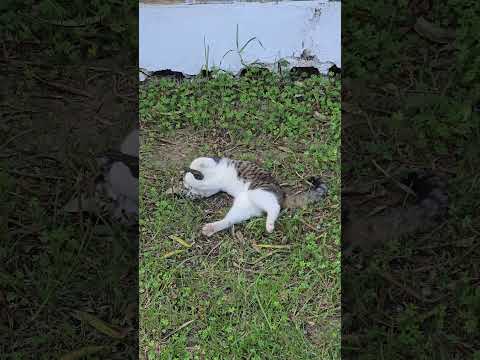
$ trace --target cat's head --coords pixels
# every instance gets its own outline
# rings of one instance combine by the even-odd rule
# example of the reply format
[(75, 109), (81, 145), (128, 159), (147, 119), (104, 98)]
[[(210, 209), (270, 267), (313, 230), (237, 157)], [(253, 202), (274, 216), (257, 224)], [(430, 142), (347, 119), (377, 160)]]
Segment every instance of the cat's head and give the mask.
[(209, 197), (219, 191), (211, 187), (209, 181), (214, 173), (216, 167), (220, 160), (219, 158), (211, 157), (200, 157), (193, 160), (189, 167), (185, 169), (183, 181), (186, 196), (192, 198)]

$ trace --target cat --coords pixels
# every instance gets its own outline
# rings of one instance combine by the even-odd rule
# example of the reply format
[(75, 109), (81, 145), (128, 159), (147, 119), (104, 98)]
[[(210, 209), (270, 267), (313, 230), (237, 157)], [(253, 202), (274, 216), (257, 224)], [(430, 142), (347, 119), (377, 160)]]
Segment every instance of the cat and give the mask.
[(446, 180), (437, 174), (430, 172), (411, 172), (403, 182), (413, 190), (417, 197), (415, 203), (409, 206), (402, 206), (389, 208), (382, 213), (368, 217), (362, 216), (352, 216), (346, 202), (342, 201), (342, 244), (344, 257), (350, 257), (356, 248), (367, 251), (378, 245), (394, 239), (400, 239), (418, 233), (430, 231), (444, 219), (448, 212), (448, 197)]
[(193, 160), (190, 165), (185, 171), (183, 182), (185, 195), (190, 198), (206, 198), (223, 191), (235, 198), (231, 208), (223, 219), (204, 225), (202, 229), (202, 234), (209, 237), (218, 232), (229, 228), (234, 225), (266, 213), (266, 231), (271, 234), (274, 230), (276, 221), (282, 208), (289, 208), (302, 207), (310, 203), (318, 201), (324, 197), (327, 191), (327, 186), (317, 178), (312, 178), (313, 188), (298, 195), (288, 195), (268, 171), (264, 170), (252, 162), (215, 157), (200, 157)]
[(73, 197), (64, 207), (62, 211), (75, 213), (80, 212), (85, 212), (100, 216), (106, 215), (112, 220), (128, 226), (136, 225), (138, 221), (139, 157), (139, 131), (136, 127), (126, 136), (118, 149), (110, 150), (97, 155), (96, 159), (98, 170), (95, 177), (87, 182), (89, 186), (78, 196)]
[(126, 225), (135, 225), (138, 221), (139, 161), (138, 157), (133, 156), (123, 152), (114, 150), (100, 154), (97, 158), (97, 163), (100, 169), (99, 173), (95, 179), (95, 195), (97, 204), (102, 211), (108, 213), (112, 219)]

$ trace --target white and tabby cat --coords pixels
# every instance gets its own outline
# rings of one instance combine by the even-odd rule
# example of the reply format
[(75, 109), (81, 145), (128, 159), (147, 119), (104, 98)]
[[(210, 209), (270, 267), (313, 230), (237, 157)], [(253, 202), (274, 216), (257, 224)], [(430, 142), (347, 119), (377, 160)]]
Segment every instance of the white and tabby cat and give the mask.
[(122, 143), (119, 150), (117, 149), (98, 154), (97, 158), (98, 172), (95, 177), (86, 182), (88, 185), (81, 193), (74, 197), (64, 206), (63, 210), (67, 212), (81, 212), (83, 211), (100, 216), (106, 215), (112, 219), (126, 225), (134, 225), (138, 223), (138, 193), (139, 183), (138, 179), (139, 175), (139, 136), (138, 129), (134, 128), (127, 136)]
[(282, 208), (300, 207), (312, 202), (319, 201), (326, 193), (328, 187), (318, 179), (312, 179), (314, 188), (297, 195), (287, 195), (270, 173), (262, 169), (252, 162), (233, 160), (228, 158), (206, 157), (200, 157), (192, 161), (184, 176), (184, 185), (187, 197), (195, 198), (202, 197), (209, 197), (219, 192), (225, 192), (235, 198), (231, 208), (223, 219), (203, 226), (202, 233), (206, 236), (210, 236), (231, 226), (266, 213), (266, 229), (269, 233), (273, 232), (276, 221)]

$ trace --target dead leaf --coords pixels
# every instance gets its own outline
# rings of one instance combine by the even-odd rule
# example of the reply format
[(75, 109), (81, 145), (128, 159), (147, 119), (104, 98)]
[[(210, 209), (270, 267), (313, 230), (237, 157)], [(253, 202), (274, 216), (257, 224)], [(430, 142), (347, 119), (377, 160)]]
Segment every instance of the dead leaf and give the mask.
[(75, 314), (78, 319), (87, 323), (94, 328), (100, 332), (104, 334), (113, 338), (118, 338), (120, 339), (125, 337), (128, 331), (128, 330), (124, 329), (120, 329), (113, 325), (107, 323), (91, 314), (84, 312), (80, 311), (76, 311)]
[(451, 42), (455, 40), (455, 31), (452, 29), (445, 29), (431, 23), (424, 18), (420, 16), (414, 26), (414, 30), (421, 36), (430, 40), (437, 43), (447, 43)]
[(181, 238), (175, 235), (170, 235), (169, 238), (177, 242), (181, 245), (187, 248), (191, 248), (192, 246), (193, 245), (187, 242)]
[(168, 252), (161, 257), (164, 259), (165, 259), (182, 253), (186, 251), (187, 250), (176, 250)]

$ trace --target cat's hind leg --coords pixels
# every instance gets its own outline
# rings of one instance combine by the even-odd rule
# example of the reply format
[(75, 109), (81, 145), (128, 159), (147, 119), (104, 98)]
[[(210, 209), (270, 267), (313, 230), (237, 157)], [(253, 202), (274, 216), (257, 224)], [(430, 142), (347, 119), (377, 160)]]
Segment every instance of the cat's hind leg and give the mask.
[(267, 213), (266, 225), (266, 229), (269, 233), (273, 232), (275, 226), (275, 222), (279, 216), (281, 208), (277, 198), (274, 193), (264, 190), (260, 189), (256, 189), (248, 192), (249, 198), (258, 208)]
[(235, 199), (233, 204), (231, 208), (224, 218), (224, 219), (204, 225), (202, 229), (202, 234), (209, 237), (216, 233), (225, 229), (229, 228), (235, 224), (242, 222), (251, 218), (251, 217), (258, 216), (262, 213), (255, 205), (251, 203), (246, 192), (238, 195)]

